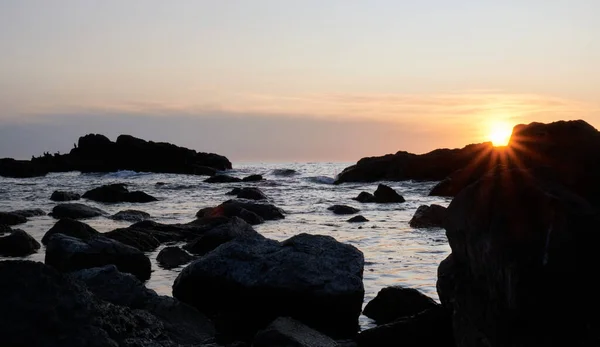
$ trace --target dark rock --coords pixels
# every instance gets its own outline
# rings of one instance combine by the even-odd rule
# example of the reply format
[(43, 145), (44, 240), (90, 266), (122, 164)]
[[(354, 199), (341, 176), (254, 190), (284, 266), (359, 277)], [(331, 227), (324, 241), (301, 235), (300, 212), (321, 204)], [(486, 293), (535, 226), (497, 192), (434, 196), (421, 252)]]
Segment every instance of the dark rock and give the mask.
[[(8, 346), (88, 347), (147, 346), (173, 347), (180, 346), (200, 346), (210, 342), (214, 335), (214, 330), (204, 317), (195, 310), (170, 298), (160, 297), (151, 292), (146, 299), (136, 301), (135, 310), (128, 303), (117, 300), (112, 304), (112, 299), (130, 295), (135, 286), (122, 284), (129, 283), (121, 279), (127, 276), (114, 271), (109, 275), (74, 274), (67, 276), (44, 264), (26, 261), (2, 261), (0, 265), (0, 277), (12, 279), (0, 287), (0, 313), (2, 344)], [(100, 272), (96, 268), (88, 271)]]
[(209, 179), (204, 180), (204, 182), (209, 183), (229, 183), (239, 182), (243, 181), (239, 178), (230, 176), (223, 174), (219, 174), (208, 178)]
[(216, 207), (203, 208), (196, 213), (197, 218), (232, 217), (237, 217), (252, 225), (260, 224), (264, 222), (264, 219), (255, 213), (245, 209), (240, 206), (233, 204), (222, 204)]
[(592, 288), (596, 282), (589, 274), (597, 272), (598, 260), (595, 250), (600, 240), (597, 229), (600, 219), (595, 209), (584, 199), (562, 185), (562, 180), (542, 179), (529, 171), (505, 169), (485, 175), (477, 182), (462, 190), (449, 206), (445, 226), (452, 253), (438, 268), (438, 294), (443, 305), (452, 312), (455, 338), (459, 347), (481, 345), (483, 340), (487, 346), (592, 346), (597, 344), (597, 332), (600, 328), (600, 320), (597, 314), (600, 304), (581, 293), (581, 288)]
[(119, 228), (103, 234), (106, 237), (135, 248), (143, 252), (149, 252), (154, 250), (160, 246), (161, 242), (155, 237), (153, 232), (141, 229), (130, 227), (126, 228)]
[(48, 168), (42, 166), (37, 163), (30, 161), (21, 160), (17, 160), (10, 158), (4, 158), (0, 160), (0, 176), (6, 177), (19, 178), (27, 178), (32, 177), (43, 176), (48, 173)]
[(331, 211), (335, 214), (340, 215), (345, 215), (358, 213), (360, 210), (349, 206), (343, 205), (334, 205), (330, 207), (327, 209)]
[(230, 191), (225, 194), (227, 195), (234, 195), (236, 196), (241, 192), (242, 188), (237, 187), (235, 188), (234, 188)]
[(74, 219), (80, 219), (91, 218), (107, 214), (105, 212), (97, 208), (78, 203), (66, 203), (64, 204), (60, 204), (54, 207), (50, 215), (57, 219), (69, 218)]
[(283, 210), (271, 204), (247, 202), (236, 200), (228, 200), (221, 205), (236, 206), (254, 213), (259, 216), (265, 220), (277, 220), (285, 218)]
[(196, 175), (212, 176), (217, 175), (217, 174), (219, 170), (216, 169), (211, 167), (205, 166), (194, 166), (193, 169), (193, 174)]
[(259, 332), (255, 337), (252, 346), (255, 347), (338, 347), (338, 345), (334, 340), (307, 326), (294, 319), (287, 317), (280, 317), (271, 323), (266, 329)]
[(356, 332), (364, 295), (362, 278), (364, 262), (362, 252), (352, 246), (343, 244), (328, 236), (301, 234), (282, 242), (258, 238), (240, 238), (222, 245), (186, 267), (180, 274), (173, 285), (173, 296), (216, 318), (217, 330), (228, 335), (239, 335), (247, 338), (276, 318), (282, 316), (290, 316), (315, 329), (335, 337), (353, 336)]
[(203, 255), (211, 251), (222, 244), (238, 238), (263, 238), (263, 236), (256, 232), (248, 223), (241, 219), (233, 216), (232, 218), (228, 223), (219, 225), (207, 231), (197, 239), (185, 245), (184, 248), (192, 254)]
[(26, 223), (27, 221), (26, 217), (23, 216), (19, 214), (17, 214), (13, 212), (0, 212), (0, 225), (4, 225), (11, 226)]
[(81, 196), (79, 194), (71, 192), (61, 191), (54, 191), (51, 196), (50, 199), (53, 201), (61, 202), (66, 201), (80, 200)]
[(157, 201), (157, 199), (143, 192), (139, 191), (129, 192), (124, 184), (111, 184), (109, 185), (104, 185), (86, 192), (82, 197), (94, 201), (108, 203), (128, 202), (135, 203), (143, 203)]
[(276, 169), (272, 171), (272, 174), (276, 176), (291, 176), (296, 175), (299, 173), (295, 170), (291, 169)]
[(185, 251), (178, 247), (166, 247), (161, 250), (157, 256), (157, 261), (160, 266), (164, 268), (169, 269), (175, 268), (188, 263), (192, 261), (193, 257)]
[(32, 237), (24, 231), (19, 229), (13, 229), (9, 234), (4, 236), (0, 235), (0, 256), (17, 257), (23, 257), (34, 253), (41, 247), (39, 243)]
[(372, 301), (367, 304), (363, 312), (364, 315), (374, 320), (379, 324), (386, 324), (403, 317), (412, 316), (423, 311), (437, 306), (438, 304), (432, 299), (415, 289), (398, 286), (383, 288)]
[(429, 206), (423, 205), (419, 207), (410, 221), (409, 225), (414, 228), (442, 228), (446, 215), (446, 208), (439, 205), (433, 204)]
[(116, 220), (133, 222), (137, 222), (142, 221), (148, 219), (150, 219), (151, 215), (147, 213), (142, 211), (134, 210), (124, 210), (118, 212), (114, 215), (110, 217), (111, 219)]
[(415, 347), (429, 346), (442, 347), (454, 347), (451, 318), (449, 312), (439, 306), (432, 308), (410, 317), (406, 317), (385, 325), (363, 331), (357, 336), (358, 347), (394, 347), (398, 346)]
[(355, 198), (353, 198), (353, 199), (362, 203), (368, 203), (375, 202), (375, 198), (373, 195), (373, 194), (366, 192), (362, 192)]
[(375, 202), (380, 203), (401, 203), (405, 202), (405, 199), (395, 191), (395, 190), (388, 186), (383, 184), (379, 184), (378, 187), (374, 193), (374, 198)]
[(357, 215), (359, 216), (355, 216), (347, 220), (347, 222), (351, 223), (355, 223), (368, 222), (369, 220), (363, 216), (361, 215)]
[(11, 213), (19, 215), (24, 217), (27, 218), (39, 216), (45, 216), (46, 214), (43, 210), (39, 209), (27, 209), (23, 210), (19, 210), (13, 211)]
[(103, 236), (98, 236), (87, 240), (83, 240), (61, 234), (55, 234), (48, 238), (45, 259), (45, 263), (55, 268), (60, 271), (67, 272), (83, 269), (103, 266), (113, 264), (121, 271), (133, 274), (141, 280), (144, 281), (150, 278), (151, 269), (151, 265), (150, 261), (140, 250)]
[(46, 233), (42, 238), (41, 242), (45, 245), (47, 244), (50, 237), (55, 234), (65, 234), (63, 235), (74, 237), (82, 240), (87, 241), (101, 234), (98, 231), (86, 224), (82, 222), (66, 218), (67, 219), (61, 219), (55, 223), (55, 225), (49, 230)]
[(261, 181), (264, 179), (262, 175), (256, 174), (245, 177), (245, 178), (242, 179), (243, 182), (254, 182)]
[(187, 241), (195, 239), (202, 235), (207, 231), (221, 224), (229, 222), (229, 218), (225, 217), (203, 217), (189, 223), (179, 224), (163, 224), (148, 220), (136, 223), (125, 229), (132, 229), (147, 233), (152, 236), (161, 243)]
[(250, 187), (252, 188), (241, 188), (237, 193), (237, 197), (242, 199), (255, 200), (266, 200), (268, 199), (266, 195), (258, 188), (254, 188)]

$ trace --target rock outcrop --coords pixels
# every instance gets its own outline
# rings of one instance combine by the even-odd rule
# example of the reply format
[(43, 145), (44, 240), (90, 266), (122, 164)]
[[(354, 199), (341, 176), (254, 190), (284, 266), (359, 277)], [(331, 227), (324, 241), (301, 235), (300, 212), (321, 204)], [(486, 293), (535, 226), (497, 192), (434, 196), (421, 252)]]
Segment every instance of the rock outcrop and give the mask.
[(446, 215), (446, 208), (439, 205), (433, 204), (429, 206), (425, 205), (420, 206), (415, 213), (409, 223), (410, 226), (414, 228), (442, 228)]
[(23, 257), (35, 253), (41, 246), (34, 238), (24, 231), (19, 229), (14, 229), (9, 231), (5, 230), (9, 234), (0, 235), (0, 256), (15, 257)]
[(145, 203), (159, 200), (141, 191), (136, 191), (130, 192), (124, 184), (112, 184), (108, 185), (104, 185), (93, 189), (84, 193), (82, 197), (91, 200), (98, 202), (111, 203), (127, 202), (134, 203)]

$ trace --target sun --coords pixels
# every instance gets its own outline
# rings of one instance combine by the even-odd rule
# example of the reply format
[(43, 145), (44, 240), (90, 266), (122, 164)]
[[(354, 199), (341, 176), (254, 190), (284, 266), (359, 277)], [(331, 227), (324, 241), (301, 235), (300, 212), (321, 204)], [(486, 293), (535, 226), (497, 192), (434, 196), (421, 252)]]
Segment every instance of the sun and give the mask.
[(490, 124), (488, 136), (488, 140), (492, 142), (494, 146), (504, 146), (508, 145), (510, 138), (512, 134), (512, 128), (507, 122), (498, 121)]

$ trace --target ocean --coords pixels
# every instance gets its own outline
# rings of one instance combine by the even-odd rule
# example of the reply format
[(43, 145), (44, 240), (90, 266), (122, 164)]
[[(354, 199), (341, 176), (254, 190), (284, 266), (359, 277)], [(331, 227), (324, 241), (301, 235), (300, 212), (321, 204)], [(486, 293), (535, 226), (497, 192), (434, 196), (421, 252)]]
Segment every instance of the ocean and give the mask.
[[(300, 233), (329, 235), (341, 242), (350, 244), (361, 250), (365, 257), (364, 280), (366, 305), (384, 287), (398, 285), (414, 288), (437, 300), (436, 283), (438, 265), (451, 251), (442, 228), (414, 229), (409, 226), (409, 221), (420, 205), (438, 204), (446, 207), (452, 199), (439, 197), (431, 197), (427, 194), (437, 182), (381, 182), (392, 187), (406, 199), (406, 203), (378, 204), (362, 204), (353, 200), (361, 191), (374, 192), (378, 183), (349, 183), (333, 186), (334, 177), (352, 163), (239, 163), (226, 173), (239, 178), (254, 174), (262, 174), (266, 180), (260, 182), (215, 184), (204, 183), (205, 176), (143, 173), (124, 171), (112, 173), (82, 174), (78, 172), (54, 173), (38, 178), (17, 179), (0, 177), (0, 211), (39, 208), (48, 213), (57, 203), (49, 199), (54, 190), (72, 191), (81, 194), (95, 187), (112, 183), (126, 183), (130, 190), (141, 190), (159, 199), (155, 202), (141, 204), (133, 203), (101, 204), (83, 199), (79, 202), (100, 208), (112, 214), (122, 210), (133, 209), (148, 212), (154, 221), (162, 223), (178, 223), (192, 221), (200, 208), (218, 205), (232, 197), (225, 194), (235, 187), (258, 187), (269, 197), (271, 202), (286, 211), (286, 219), (268, 222), (254, 227), (258, 232), (272, 239), (283, 240)], [(154, 260), (164, 245), (148, 255), (152, 261), (153, 273), (146, 286), (163, 295), (171, 295), (171, 287), (181, 268), (170, 270), (161, 269)], [(27, 223), (15, 227), (26, 231), (41, 243), (41, 237), (57, 222), (51, 216), (31, 217)], [(335, 204), (343, 204), (359, 208), (359, 213), (370, 221), (365, 223), (348, 223), (349, 216), (335, 215), (326, 208)], [(131, 222), (117, 221), (103, 217), (82, 220), (102, 233), (129, 226)], [(23, 259), (44, 262), (44, 246), (36, 253)], [(360, 323), (364, 329), (373, 325), (368, 318), (361, 316)], [(296, 174), (282, 175), (281, 169), (294, 169)]]

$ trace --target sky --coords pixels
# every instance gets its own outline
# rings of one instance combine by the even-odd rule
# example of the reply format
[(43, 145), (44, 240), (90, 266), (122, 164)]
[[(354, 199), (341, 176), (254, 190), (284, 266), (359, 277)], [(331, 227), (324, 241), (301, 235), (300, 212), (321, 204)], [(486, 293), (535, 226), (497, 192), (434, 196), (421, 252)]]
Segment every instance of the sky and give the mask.
[(166, 141), (203, 151), (218, 152), (235, 161), (355, 161), (364, 156), (382, 155), (402, 150), (421, 153), (442, 147), (452, 148), (488, 140), (495, 123), (514, 124), (565, 119), (583, 119), (600, 128), (600, 10), (598, 0), (368, 0), (224, 0), (127, 0), (1, 0), (0, 5), (0, 157), (28, 158), (43, 152), (68, 151), (81, 134), (102, 133), (113, 139), (124, 133), (151, 140)]

